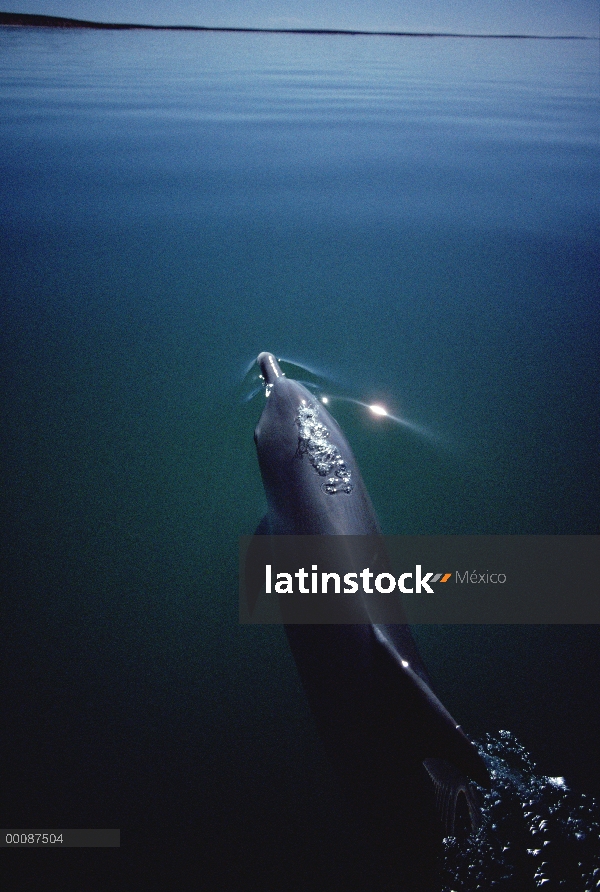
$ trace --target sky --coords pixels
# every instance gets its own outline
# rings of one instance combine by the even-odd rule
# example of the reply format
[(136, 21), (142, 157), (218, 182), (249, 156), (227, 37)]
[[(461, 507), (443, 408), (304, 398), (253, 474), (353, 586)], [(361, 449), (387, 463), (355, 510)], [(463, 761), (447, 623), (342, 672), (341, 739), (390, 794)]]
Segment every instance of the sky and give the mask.
[(100, 21), (150, 24), (293, 28), (333, 28), (371, 30), (445, 31), (467, 33), (526, 33), (546, 35), (566, 35), (599, 36), (600, 0), (0, 0), (0, 11), (52, 15)]

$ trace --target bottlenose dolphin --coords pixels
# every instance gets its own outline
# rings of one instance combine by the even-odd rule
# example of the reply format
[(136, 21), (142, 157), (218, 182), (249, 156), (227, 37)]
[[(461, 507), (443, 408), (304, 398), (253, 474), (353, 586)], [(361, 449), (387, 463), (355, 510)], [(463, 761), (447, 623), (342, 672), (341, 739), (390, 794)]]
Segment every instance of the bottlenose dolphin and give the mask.
[[(414, 859), (415, 847), (434, 850), (444, 834), (457, 834), (469, 824), (476, 829), (480, 821), (477, 800), (468, 778), (489, 787), (489, 775), (481, 756), (435, 694), (408, 625), (384, 625), (353, 620), (351, 625), (286, 625), (287, 638), (322, 739), (350, 797), (375, 829), (374, 843), (397, 855), (390, 860), (402, 874), (400, 889), (435, 889), (434, 857)], [(286, 377), (272, 353), (262, 352), (257, 361), (266, 386), (267, 400), (254, 436), (269, 511), (256, 532), (261, 534), (380, 536), (380, 525), (350, 447), (337, 422), (304, 386)]]

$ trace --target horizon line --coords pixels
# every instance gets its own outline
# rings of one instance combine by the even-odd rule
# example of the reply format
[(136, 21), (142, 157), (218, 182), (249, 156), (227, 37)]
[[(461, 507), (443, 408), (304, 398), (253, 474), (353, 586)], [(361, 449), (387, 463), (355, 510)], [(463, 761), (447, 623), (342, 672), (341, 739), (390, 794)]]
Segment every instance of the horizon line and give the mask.
[(600, 38), (583, 35), (492, 34), (445, 32), (396, 31), (383, 31), (354, 29), (302, 28), (236, 27), (232, 26), (160, 25), (129, 23), (108, 23), (36, 14), (0, 12), (0, 26), (21, 26), (71, 28), (114, 30), (143, 30), (252, 33), (345, 36), (375, 36), (443, 38), (492, 39), (568, 40), (599, 40)]

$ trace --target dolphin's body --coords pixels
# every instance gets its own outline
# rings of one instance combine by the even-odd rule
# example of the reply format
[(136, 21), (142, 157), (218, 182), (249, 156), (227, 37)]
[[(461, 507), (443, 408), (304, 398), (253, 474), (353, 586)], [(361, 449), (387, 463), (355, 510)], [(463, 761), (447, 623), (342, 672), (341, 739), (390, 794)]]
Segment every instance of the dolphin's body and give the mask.
[[(351, 797), (376, 829), (377, 840), (390, 849), (403, 854), (396, 865), (404, 874), (402, 889), (432, 890), (436, 883), (427, 865), (408, 878), (407, 867), (415, 847), (434, 846), (444, 833), (433, 811), (434, 790), (448, 833), (469, 821), (477, 827), (478, 809), (467, 778), (489, 785), (488, 771), (478, 752), (436, 696), (407, 625), (380, 625), (367, 622), (360, 624), (324, 625), (286, 625), (287, 637), (323, 741)], [(261, 353), (257, 359), (269, 396), (254, 435), (269, 512), (260, 533), (307, 535), (380, 535), (379, 523), (349, 445), (336, 421), (304, 386), (285, 377), (272, 353)]]

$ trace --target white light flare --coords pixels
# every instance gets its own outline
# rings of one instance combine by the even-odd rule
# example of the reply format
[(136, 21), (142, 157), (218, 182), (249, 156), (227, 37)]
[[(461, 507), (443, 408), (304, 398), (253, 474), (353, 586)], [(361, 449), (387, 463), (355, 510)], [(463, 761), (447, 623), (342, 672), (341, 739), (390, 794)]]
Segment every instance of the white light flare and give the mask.
[(426, 429), (404, 418), (391, 414), (382, 404), (368, 404), (362, 401), (348, 397), (336, 396), (329, 396), (321, 395), (320, 400), (325, 406), (333, 402), (348, 402), (368, 410), (376, 419), (385, 418), (397, 425), (404, 427), (412, 431), (416, 434), (428, 440), (433, 441), (437, 440), (436, 436)]

